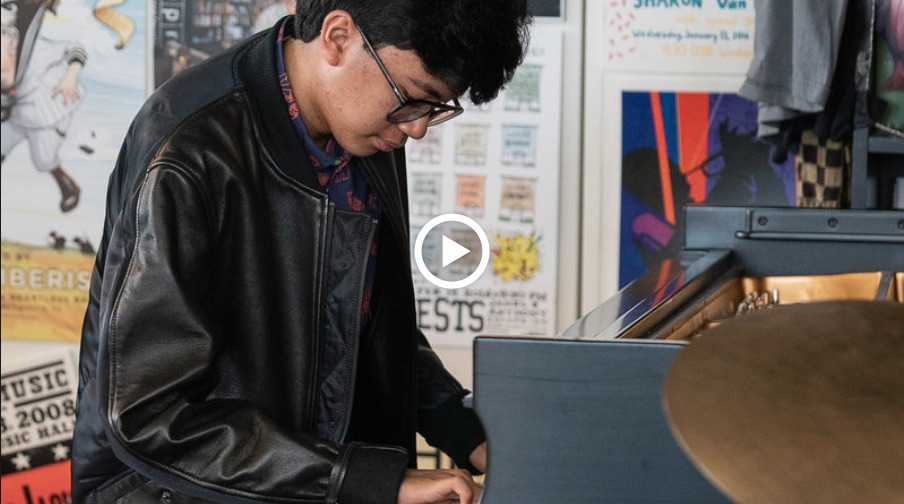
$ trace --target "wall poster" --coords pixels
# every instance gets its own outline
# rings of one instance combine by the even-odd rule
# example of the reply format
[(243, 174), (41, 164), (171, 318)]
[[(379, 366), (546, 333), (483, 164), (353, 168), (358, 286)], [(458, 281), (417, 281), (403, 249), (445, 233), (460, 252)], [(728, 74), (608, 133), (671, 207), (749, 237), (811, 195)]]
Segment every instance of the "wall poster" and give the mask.
[[(470, 345), (474, 336), (481, 334), (510, 335), (552, 335), (555, 331), (560, 128), (563, 40), (561, 31), (534, 29), (528, 56), (509, 84), (492, 103), (477, 107), (467, 103), (465, 115), (429, 130), (425, 138), (407, 144), (412, 240), (430, 219), (443, 213), (459, 213), (474, 219), (487, 233), (492, 253), (488, 270), (471, 286), (453, 290), (436, 287), (419, 274), (414, 274), (419, 326), (434, 344)], [(462, 244), (474, 242), (470, 253), (448, 267), (468, 267), (472, 259), (478, 262), (480, 246), (474, 233), (448, 237)], [(439, 244), (425, 242), (423, 250), (425, 262), (438, 261)]]
[(753, 51), (755, 17), (754, 0), (610, 0), (606, 2), (604, 28), (596, 35), (604, 38), (601, 65), (607, 69), (638, 71), (648, 70), (665, 72), (746, 73)]
[(146, 4), (139, 0), (4, 0), (2, 8), (2, 253), (2, 338), (54, 341), (78, 341), (97, 242), (101, 239), (107, 178), (115, 162), (123, 136), (145, 96)]
[(156, 0), (157, 20), (154, 35), (154, 87), (158, 86), (174, 75), (212, 56), (220, 53), (249, 36), (272, 26), (281, 18), (294, 12), (294, 0), (213, 0), (207, 1), (177, 0)]
[(2, 394), (2, 458), (2, 503), (9, 504), (65, 503), (71, 501), (70, 488), (70, 463), (71, 441), (75, 416), (75, 405), (78, 381), (76, 356), (73, 350), (57, 346), (29, 356), (19, 356), (14, 359), (5, 358), (0, 387)]
[(794, 157), (789, 155), (779, 163), (774, 157), (775, 146), (757, 138), (757, 103), (730, 93), (637, 91), (623, 90), (622, 94), (621, 187), (621, 222), (619, 288), (623, 287), (665, 258), (674, 257), (682, 247), (682, 208), (689, 204), (749, 206), (794, 206), (796, 192)]

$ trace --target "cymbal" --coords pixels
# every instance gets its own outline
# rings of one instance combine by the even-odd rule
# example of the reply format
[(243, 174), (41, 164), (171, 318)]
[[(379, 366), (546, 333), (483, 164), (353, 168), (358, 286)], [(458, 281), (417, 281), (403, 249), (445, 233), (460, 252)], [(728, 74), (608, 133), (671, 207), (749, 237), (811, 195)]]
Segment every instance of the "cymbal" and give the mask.
[(667, 373), (664, 386), (663, 407), (675, 438), (703, 474), (729, 497), (740, 503), (904, 503), (904, 304), (888, 301), (831, 301), (775, 306), (735, 317), (705, 332), (679, 353)]

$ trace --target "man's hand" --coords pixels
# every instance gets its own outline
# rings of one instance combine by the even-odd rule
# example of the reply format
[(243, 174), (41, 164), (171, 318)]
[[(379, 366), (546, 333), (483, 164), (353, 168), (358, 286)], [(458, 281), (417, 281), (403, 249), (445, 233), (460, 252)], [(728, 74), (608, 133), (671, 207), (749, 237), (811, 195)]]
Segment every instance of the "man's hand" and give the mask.
[(482, 489), (466, 470), (458, 469), (416, 470), (407, 470), (399, 491), (398, 504), (475, 504), (479, 498)]

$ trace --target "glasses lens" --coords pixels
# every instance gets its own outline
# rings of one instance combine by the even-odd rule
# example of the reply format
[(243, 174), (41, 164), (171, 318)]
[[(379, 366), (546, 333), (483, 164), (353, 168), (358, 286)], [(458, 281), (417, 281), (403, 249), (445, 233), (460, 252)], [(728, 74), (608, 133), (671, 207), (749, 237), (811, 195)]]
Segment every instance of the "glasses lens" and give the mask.
[(428, 124), (430, 126), (444, 122), (457, 116), (462, 113), (462, 109), (458, 108), (448, 108), (444, 105), (441, 109), (436, 105), (428, 103), (408, 103), (391, 112), (388, 118), (391, 122), (400, 123), (414, 121), (429, 115)]
[(432, 112), (428, 122), (428, 126), (434, 126), (440, 124), (460, 115), (464, 111), (461, 109), (451, 109), (447, 110), (439, 109)]
[(425, 103), (408, 103), (395, 110), (390, 114), (389, 119), (391, 122), (400, 123), (414, 121), (432, 113), (434, 108), (432, 105)]

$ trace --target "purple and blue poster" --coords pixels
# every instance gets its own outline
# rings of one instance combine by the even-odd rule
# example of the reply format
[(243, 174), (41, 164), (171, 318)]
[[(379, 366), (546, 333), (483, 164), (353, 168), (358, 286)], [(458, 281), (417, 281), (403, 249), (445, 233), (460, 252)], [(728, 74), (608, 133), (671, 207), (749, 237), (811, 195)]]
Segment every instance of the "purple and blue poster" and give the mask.
[(619, 287), (623, 287), (666, 258), (674, 257), (682, 247), (682, 207), (693, 204), (744, 206), (793, 206), (795, 199), (794, 157), (790, 155), (780, 163), (774, 160), (774, 146), (756, 137), (757, 125), (757, 103), (733, 94), (686, 92), (631, 91), (622, 93), (622, 186)]

